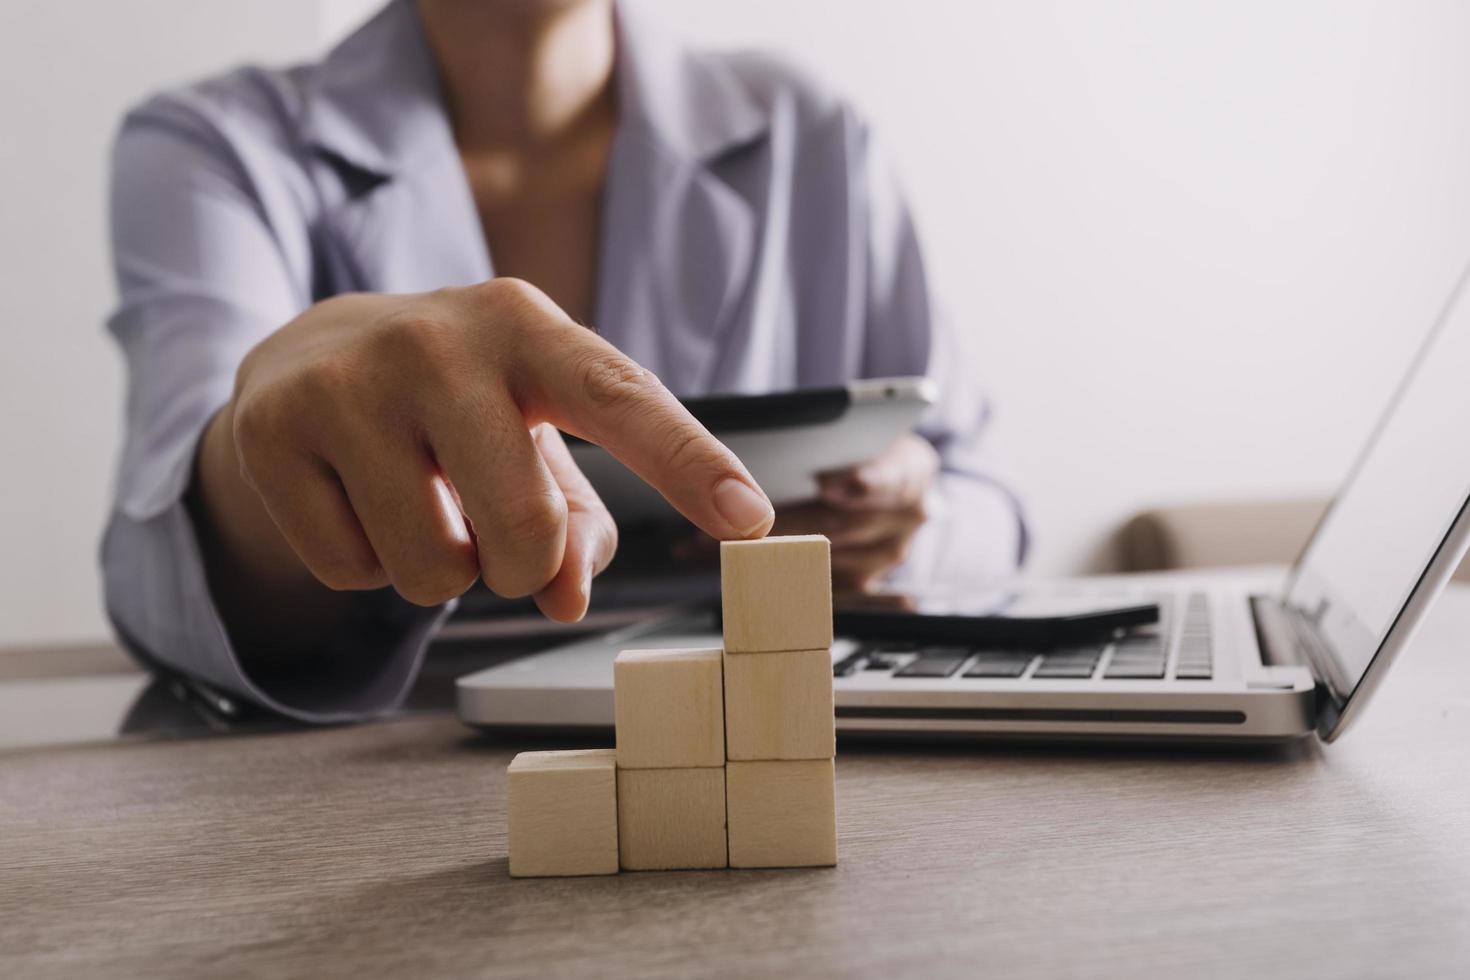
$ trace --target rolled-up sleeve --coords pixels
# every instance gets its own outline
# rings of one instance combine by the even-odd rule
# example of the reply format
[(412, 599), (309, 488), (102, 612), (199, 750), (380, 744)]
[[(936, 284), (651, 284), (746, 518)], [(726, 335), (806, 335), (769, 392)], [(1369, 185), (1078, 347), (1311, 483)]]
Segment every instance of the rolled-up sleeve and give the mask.
[(937, 448), (943, 465), (930, 501), (931, 519), (916, 537), (910, 556), (895, 580), (977, 581), (1012, 575), (1025, 561), (1029, 536), (1020, 499), (998, 470), (985, 438), (991, 417), (990, 402), (979, 379), (980, 365), (973, 332), (958, 332), (936, 303), (911, 214), (883, 160), (864, 131), (857, 151), (861, 164), (868, 242), (866, 281), (866, 343), (863, 370), (866, 376), (926, 375), (937, 382), (941, 399), (921, 423), (919, 432)]
[(142, 661), (304, 720), (336, 722), (378, 713), (398, 705), (415, 675), (426, 643), (446, 609), (420, 610), (386, 590), (361, 596), (360, 612), (331, 645), (267, 675), (248, 670), (211, 592), (196, 529), (186, 502), (197, 444), (210, 418), (229, 399), (237, 366), (249, 348), (311, 304), (311, 259), (303, 210), (287, 182), (269, 179), (269, 146), (252, 146), (247, 134), (231, 131), (184, 98), (158, 98), (128, 115), (115, 145), (111, 194), (112, 246), (120, 301), (108, 324), (125, 358), (128, 379), (124, 442), (101, 560), (107, 610), (121, 639)]

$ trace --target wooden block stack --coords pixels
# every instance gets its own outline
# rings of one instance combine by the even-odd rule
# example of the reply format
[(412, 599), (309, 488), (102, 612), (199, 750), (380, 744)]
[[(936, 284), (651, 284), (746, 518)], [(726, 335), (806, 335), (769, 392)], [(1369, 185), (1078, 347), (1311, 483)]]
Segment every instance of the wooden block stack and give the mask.
[(699, 650), (632, 650), (620, 652), (614, 663), (618, 833), (621, 868), (628, 870), (664, 870), (678, 868), (714, 868), (727, 866), (726, 836), (725, 747), (721, 654), (718, 649)]
[(805, 536), (721, 543), (721, 561), (727, 766), (726, 783), (730, 866), (740, 868), (836, 864), (834, 767), (835, 739), (831, 662), (832, 628), (830, 549), (825, 536)]
[(834, 764), (835, 740), (830, 652), (832, 633), (829, 544), (823, 536), (798, 536), (721, 544), (724, 649), (621, 651), (614, 664), (616, 751), (521, 753), (511, 764), (508, 780), (511, 875), (605, 874), (623, 870), (818, 866), (836, 864)]

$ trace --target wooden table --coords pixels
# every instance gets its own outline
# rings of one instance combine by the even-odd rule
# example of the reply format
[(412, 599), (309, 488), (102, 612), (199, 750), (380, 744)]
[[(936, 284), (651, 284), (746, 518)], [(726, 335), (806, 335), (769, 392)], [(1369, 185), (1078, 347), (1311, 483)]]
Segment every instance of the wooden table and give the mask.
[(640, 874), (564, 881), (507, 878), (503, 808), (504, 765), (523, 744), (474, 736), (442, 712), (354, 728), (191, 739), (136, 739), (0, 753), (0, 976), (382, 975), (1185, 976), (1467, 976), (1470, 964), (1470, 589), (1451, 592), (1358, 728), (1337, 745), (1245, 752), (991, 746), (940, 749), (844, 745), (838, 767), (841, 866), (830, 870)]

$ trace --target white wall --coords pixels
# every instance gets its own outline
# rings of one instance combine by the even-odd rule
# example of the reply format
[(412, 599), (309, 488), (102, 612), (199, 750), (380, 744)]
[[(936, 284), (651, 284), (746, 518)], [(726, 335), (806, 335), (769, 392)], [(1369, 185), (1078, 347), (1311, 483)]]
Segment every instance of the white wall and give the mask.
[(982, 370), (998, 404), (996, 436), (1031, 507), (1038, 543), (1031, 570), (1048, 574), (1105, 565), (1107, 536), (1132, 511), (1156, 502), (1330, 492), (1470, 252), (1470, 6), (1454, 3), (1200, 0), (851, 3), (843, 0), (753, 0), (724, 4), (642, 0), (672, 26), (715, 46), (773, 46), (810, 65), (866, 109), (904, 179), (949, 307), (988, 353)]
[(182, 0), (47, 2), (43, 0), (6, 0), (0, 7), (0, 328), (0, 600), (0, 645), (106, 636), (95, 563), (118, 439), (122, 368), (103, 326), (113, 294), (105, 240), (106, 153), (123, 109), (154, 89), (249, 59), (283, 60), (317, 49), (317, 9), (293, 0), (252, 0), (250, 4), (192, 3)]
[[(708, 45), (773, 47), (791, 54), (851, 96), (873, 119), (913, 198), (948, 307), (983, 340), (983, 374), (999, 405), (996, 438), (1030, 504), (1039, 539), (1033, 570), (1054, 573), (1105, 564), (1107, 534), (1134, 509), (1161, 501), (1329, 492), (1470, 251), (1470, 7), (1450, 2), (1130, 2), (747, 0), (737, 3), (640, 0), (674, 29)], [(9, 338), (0, 365), (0, 551), (0, 644), (102, 634), (93, 559), (114, 449), (119, 373), (100, 326), (109, 293), (102, 244), (102, 148), (122, 106), (150, 87), (248, 57), (284, 60), (339, 34), (376, 4), (359, 0), (194, 5), (175, 0), (59, 5), (11, 0), (0, 9), (0, 180), (9, 197), (0, 207), (0, 309)]]

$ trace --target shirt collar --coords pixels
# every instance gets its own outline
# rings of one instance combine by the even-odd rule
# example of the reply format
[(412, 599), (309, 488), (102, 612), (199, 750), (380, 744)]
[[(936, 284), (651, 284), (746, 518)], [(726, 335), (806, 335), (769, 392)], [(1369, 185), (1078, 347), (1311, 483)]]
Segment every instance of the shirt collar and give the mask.
[[(448, 129), (439, 82), (419, 17), (411, 0), (393, 0), (334, 49), (317, 68), (306, 87), (302, 130), (309, 144), (361, 168), (387, 176), (412, 167), (425, 154), (442, 148)], [(617, 9), (618, 42), (616, 76), (621, 127), (650, 139), (676, 155), (702, 164), (764, 135), (769, 123), (768, 115), (721, 60), (696, 55), (664, 36), (635, 9), (620, 4)]]

